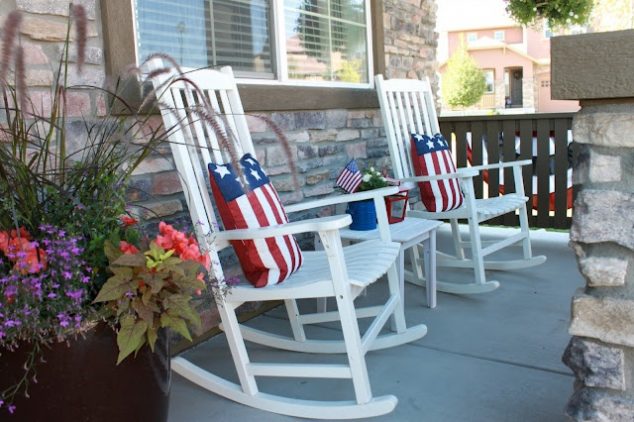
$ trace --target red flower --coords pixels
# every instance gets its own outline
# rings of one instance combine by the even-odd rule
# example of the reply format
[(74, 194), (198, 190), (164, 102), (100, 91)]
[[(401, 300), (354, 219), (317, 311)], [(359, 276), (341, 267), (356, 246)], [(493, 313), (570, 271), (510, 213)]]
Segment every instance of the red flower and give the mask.
[(126, 215), (122, 215), (120, 218), (120, 220), (124, 226), (125, 227), (127, 227), (135, 225), (139, 222), (138, 220), (130, 216)]
[(125, 241), (120, 241), (119, 246), (120, 251), (124, 253), (125, 254), (135, 254), (139, 252), (139, 249), (135, 246)]

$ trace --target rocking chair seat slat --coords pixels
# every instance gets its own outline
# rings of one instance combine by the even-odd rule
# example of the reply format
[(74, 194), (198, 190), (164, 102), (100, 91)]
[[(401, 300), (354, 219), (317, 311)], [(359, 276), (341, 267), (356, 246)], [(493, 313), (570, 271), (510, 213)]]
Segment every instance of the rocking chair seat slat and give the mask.
[[(326, 297), (334, 295), (327, 257), (323, 251), (305, 251), (304, 256), (304, 262), (300, 270), (287, 280), (279, 284), (258, 288), (254, 288), (245, 281), (232, 288), (232, 293), (239, 295), (244, 301), (258, 301), (294, 298)], [(401, 246), (395, 242), (386, 243), (379, 240), (372, 240), (352, 245), (342, 248), (345, 258), (349, 275), (349, 282), (355, 286), (366, 287), (385, 274), (396, 258)], [(368, 260), (369, 255), (373, 256), (373, 260)]]

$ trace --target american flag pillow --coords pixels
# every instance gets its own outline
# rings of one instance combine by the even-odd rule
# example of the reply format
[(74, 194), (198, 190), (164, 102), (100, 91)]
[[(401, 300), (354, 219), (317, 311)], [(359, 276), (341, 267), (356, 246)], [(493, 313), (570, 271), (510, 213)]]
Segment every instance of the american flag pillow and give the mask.
[[(411, 150), (414, 169), (417, 176), (426, 176), (452, 173), (456, 171), (448, 144), (441, 134), (436, 134), (432, 137), (422, 134), (411, 134)], [(464, 200), (457, 177), (423, 182), (418, 183), (423, 204), (428, 211), (434, 212), (451, 210), (460, 207)]]
[[(231, 164), (219, 165), (212, 163), (208, 164), (212, 191), (225, 229), (235, 229), (256, 228), (287, 223), (288, 219), (275, 189), (257, 161), (250, 154), (246, 154), (239, 160), (249, 188), (246, 192)], [(288, 235), (261, 239), (231, 242), (247, 279), (256, 287), (262, 287), (282, 282), (301, 267), (303, 258), (300, 248), (293, 236)]]

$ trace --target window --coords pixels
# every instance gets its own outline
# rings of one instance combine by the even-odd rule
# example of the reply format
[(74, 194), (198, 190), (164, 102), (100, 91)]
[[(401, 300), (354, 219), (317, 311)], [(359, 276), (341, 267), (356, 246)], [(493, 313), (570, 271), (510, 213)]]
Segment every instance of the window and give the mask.
[(485, 82), (486, 86), (485, 90), (485, 94), (489, 94), (494, 93), (495, 89), (495, 73), (494, 69), (484, 69), (483, 71), (485, 78)]
[(548, 38), (547, 39), (551, 38), (553, 34), (551, 29), (547, 22), (545, 20), (544, 24), (543, 31), (544, 38)]
[(467, 43), (472, 43), (476, 41), (477, 41), (478, 38), (477, 33), (472, 33), (474, 32), (467, 34)]
[(505, 31), (503, 30), (496, 30), (498, 31), (494, 31), (494, 39), (498, 41), (504, 41), (505, 39)]
[(369, 86), (372, 72), (369, 15), (369, 0), (135, 0), (138, 54), (141, 59), (156, 51), (167, 52), (184, 66), (197, 67), (231, 65), (242, 82), (269, 83), (273, 80), (288, 84), (343, 86)]

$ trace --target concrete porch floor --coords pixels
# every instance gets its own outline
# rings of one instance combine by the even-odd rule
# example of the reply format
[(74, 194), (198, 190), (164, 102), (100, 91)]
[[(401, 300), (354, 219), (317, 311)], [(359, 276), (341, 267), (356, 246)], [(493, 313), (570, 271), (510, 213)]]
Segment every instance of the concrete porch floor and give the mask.
[[(488, 278), (500, 281), (501, 287), (493, 292), (481, 295), (461, 296), (439, 293), (437, 309), (426, 308), (424, 289), (406, 284), (406, 317), (409, 324), (426, 323), (429, 334), (415, 342), (387, 350), (371, 352), (366, 356), (374, 396), (393, 394), (400, 400), (394, 412), (371, 420), (378, 421), (491, 422), (564, 421), (563, 409), (572, 392), (573, 375), (561, 362), (561, 356), (569, 339), (567, 331), (571, 298), (575, 290), (585, 284), (577, 269), (573, 252), (568, 246), (568, 234), (538, 231), (533, 233), (533, 250), (536, 255), (545, 254), (549, 259), (542, 266), (509, 272), (488, 272)], [(261, 411), (238, 404), (208, 392), (173, 374), (169, 422), (202, 421), (289, 421), (298, 419)], [(260, 378), (261, 390), (301, 398), (324, 399), (352, 399), (352, 387), (348, 381), (334, 381)], [(194, 362), (230, 379), (237, 379), (223, 335), (216, 337), (184, 354)], [(340, 356), (294, 354), (249, 344), (252, 361), (276, 361), (282, 356), (288, 360), (331, 362), (342, 361)], [(280, 307), (252, 320), (248, 323), (288, 333), (284, 309)], [(454, 281), (467, 280), (470, 272), (464, 270), (438, 268), (438, 279)], [(337, 325), (321, 325), (308, 332), (320, 337), (336, 334)], [(449, 238), (448, 224), (438, 230), (439, 250), (447, 249)], [(382, 296), (384, 283), (378, 283), (361, 302)], [(507, 229), (485, 229), (485, 238), (504, 236)], [(303, 306), (314, 306), (312, 301)], [(508, 251), (496, 255), (503, 257)]]

